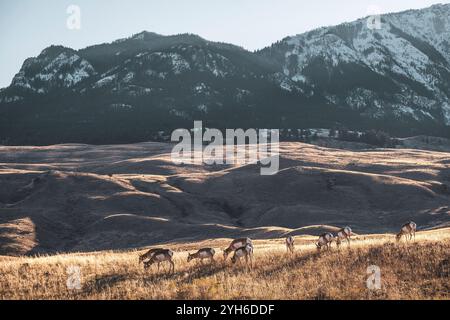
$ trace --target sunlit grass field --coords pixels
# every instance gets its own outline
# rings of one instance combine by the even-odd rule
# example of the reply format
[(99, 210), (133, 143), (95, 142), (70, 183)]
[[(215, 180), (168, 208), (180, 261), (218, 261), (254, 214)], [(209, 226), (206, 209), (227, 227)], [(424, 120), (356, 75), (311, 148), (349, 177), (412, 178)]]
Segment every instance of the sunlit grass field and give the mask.
[[(393, 235), (357, 235), (349, 247), (343, 244), (339, 250), (334, 244), (331, 251), (317, 252), (314, 245), (315, 237), (304, 236), (296, 238), (295, 255), (287, 254), (283, 239), (255, 241), (253, 270), (248, 271), (244, 265), (232, 265), (230, 259), (224, 263), (221, 249), (227, 245), (228, 239), (205, 241), (201, 243), (175, 244), (163, 246), (175, 251), (175, 274), (168, 274), (168, 264), (158, 272), (156, 266), (146, 271), (138, 261), (138, 255), (146, 251), (84, 253), (22, 258), (0, 257), (0, 299), (240, 299), (450, 299), (450, 228), (418, 233), (415, 242), (408, 243), (404, 240), (397, 244)], [(213, 246), (216, 250), (215, 264), (187, 262), (187, 253), (206, 246)], [(372, 265), (379, 266), (381, 273), (381, 289), (368, 289), (367, 282), (369, 276), (367, 268)], [(73, 287), (73, 267), (78, 268), (81, 276), (78, 289)]]

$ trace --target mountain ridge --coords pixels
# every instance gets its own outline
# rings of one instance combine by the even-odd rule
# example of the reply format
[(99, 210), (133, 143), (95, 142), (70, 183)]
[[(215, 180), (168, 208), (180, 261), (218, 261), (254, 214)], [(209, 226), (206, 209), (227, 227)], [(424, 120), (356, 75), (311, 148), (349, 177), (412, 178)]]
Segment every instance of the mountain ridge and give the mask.
[[(156, 133), (192, 125), (193, 120), (203, 120), (209, 127), (261, 127), (294, 128), (346, 126), (355, 129), (382, 129), (398, 135), (434, 134), (444, 136), (450, 133), (450, 51), (450, 4), (433, 6), (428, 8), (381, 15), (381, 30), (372, 30), (367, 27), (365, 18), (335, 26), (319, 28), (281, 40), (268, 47), (252, 52), (235, 45), (206, 40), (197, 35), (187, 33), (169, 36), (144, 31), (125, 38), (76, 50), (61, 46), (49, 46), (36, 57), (27, 59), (8, 87), (0, 90), (0, 143), (39, 144), (70, 142), (105, 143), (144, 141), (154, 139)], [(62, 128), (70, 128), (71, 134), (66, 134)], [(109, 128), (115, 128), (109, 138)]]

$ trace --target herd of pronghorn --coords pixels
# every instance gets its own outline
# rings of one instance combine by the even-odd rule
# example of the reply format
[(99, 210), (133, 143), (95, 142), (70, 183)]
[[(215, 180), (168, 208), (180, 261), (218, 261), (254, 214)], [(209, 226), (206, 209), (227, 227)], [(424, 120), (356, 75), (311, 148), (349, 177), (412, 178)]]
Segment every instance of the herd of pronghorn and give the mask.
[[(224, 261), (226, 261), (228, 256), (233, 253), (231, 260), (233, 264), (241, 263), (244, 258), (246, 267), (251, 269), (253, 265), (253, 244), (251, 238), (234, 239), (227, 248), (223, 250)], [(144, 263), (145, 270), (155, 264), (157, 264), (159, 272), (161, 262), (167, 262), (171, 265), (169, 272), (174, 272), (175, 266), (173, 259), (173, 251), (169, 249), (151, 249), (139, 257), (139, 263)], [(315, 243), (318, 250), (321, 251), (324, 247), (327, 251), (331, 248), (331, 244), (335, 241), (338, 248), (344, 240), (350, 245), (351, 236), (354, 234), (349, 226), (341, 229), (337, 232), (336, 236), (329, 232), (320, 235), (318, 241)], [(206, 258), (210, 263), (214, 263), (215, 250), (212, 248), (203, 248), (192, 254), (188, 253), (187, 261), (198, 260), (202, 264)], [(396, 236), (396, 240), (399, 242), (404, 235), (407, 240), (415, 239), (415, 235), (417, 227), (415, 222), (409, 222), (402, 226), (399, 233)], [(288, 236), (285, 241), (287, 252), (293, 254), (294, 252), (294, 237)]]

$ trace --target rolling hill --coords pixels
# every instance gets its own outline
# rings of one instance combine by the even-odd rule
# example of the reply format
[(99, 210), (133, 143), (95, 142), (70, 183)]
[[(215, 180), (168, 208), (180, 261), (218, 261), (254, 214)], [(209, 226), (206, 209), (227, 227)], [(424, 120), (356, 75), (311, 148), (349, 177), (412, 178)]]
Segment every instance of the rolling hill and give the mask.
[[(282, 143), (280, 149), (280, 172), (272, 176), (261, 176), (258, 165), (213, 166), (199, 165), (174, 165), (170, 158), (171, 144), (157, 143), (95, 146), (74, 144), (39, 147), (0, 147), (0, 255), (12, 255), (135, 248), (170, 242), (188, 242), (216, 238), (230, 238), (242, 236), (265, 239), (288, 235), (317, 234), (334, 227), (350, 225), (356, 233), (376, 233), (395, 232), (405, 221), (414, 220), (421, 230), (448, 226), (450, 221), (449, 199), (450, 166), (448, 153), (408, 149), (377, 149), (352, 151), (327, 148), (299, 143)], [(331, 179), (336, 182), (331, 186), (327, 183)]]

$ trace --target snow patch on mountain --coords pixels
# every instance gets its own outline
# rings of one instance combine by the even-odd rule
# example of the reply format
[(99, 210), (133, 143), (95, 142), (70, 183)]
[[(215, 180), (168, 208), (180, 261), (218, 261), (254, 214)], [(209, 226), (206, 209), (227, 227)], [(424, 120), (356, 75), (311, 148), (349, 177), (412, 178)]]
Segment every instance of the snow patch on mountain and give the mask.
[(171, 61), (172, 65), (172, 69), (175, 74), (180, 74), (190, 69), (190, 65), (181, 55), (174, 53), (171, 53), (167, 54), (167, 56)]
[(115, 73), (114, 75), (108, 76), (101, 79), (95, 83), (93, 87), (96, 88), (101, 88), (106, 86), (110, 84), (117, 79), (117, 75)]
[(20, 96), (6, 96), (4, 97), (0, 97), (0, 102), (8, 103), (12, 103), (20, 101), (22, 101), (24, 98)]
[(450, 52), (449, 47), (450, 39), (449, 35), (450, 31), (450, 6), (438, 4), (422, 10), (411, 10), (404, 12), (385, 15), (384, 18), (387, 22), (401, 29), (406, 33), (412, 35), (421, 40), (427, 43), (432, 43), (434, 46), (446, 59), (450, 64)]
[(202, 111), (200, 112), (207, 113), (208, 111), (208, 107), (204, 104), (199, 105), (197, 106), (197, 110)]
[[(415, 10), (381, 16), (383, 26), (378, 30), (372, 30), (367, 27), (367, 21), (363, 19), (331, 27), (320, 28), (306, 33), (290, 37), (262, 52), (270, 56), (283, 57), (282, 64), (283, 74), (295, 83), (312, 85), (316, 90), (322, 90), (329, 102), (337, 105), (344, 103), (353, 109), (362, 111), (374, 117), (382, 116), (385, 111), (419, 120), (430, 117), (438, 120), (435, 116), (443, 105), (449, 105), (450, 90), (448, 84), (448, 77), (450, 70), (450, 5), (438, 5), (427, 9)], [(278, 81), (282, 89), (290, 91), (293, 86), (289, 81), (278, 77)], [(333, 78), (349, 82), (337, 93), (340, 83), (333, 84), (326, 81)], [(351, 84), (355, 74), (362, 81), (368, 81), (366, 85)], [(384, 86), (395, 92), (386, 94)], [(382, 79), (386, 79), (390, 84), (383, 85)], [(328, 88), (332, 88), (333, 92), (327, 92)], [(372, 86), (376, 82), (379, 88)]]
[(134, 79), (135, 75), (135, 73), (133, 72), (128, 72), (124, 77), (122, 80), (124, 83), (129, 83)]
[[(19, 73), (14, 78), (12, 82), (12, 87), (19, 87), (31, 90), (40, 93), (45, 93), (54, 88), (62, 87), (69, 88), (74, 86), (86, 79), (96, 74), (92, 65), (86, 60), (71, 52), (62, 52), (53, 59), (46, 58), (46, 49), (38, 58), (27, 59)], [(38, 69), (37, 73), (32, 71)]]
[(133, 106), (128, 104), (120, 103), (115, 103), (110, 105), (111, 108), (117, 110), (128, 110), (133, 109)]
[(25, 72), (24, 71), (20, 71), (13, 79), (11, 85), (13, 87), (18, 87), (28, 89), (32, 89), (29, 79), (25, 76)]

